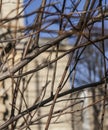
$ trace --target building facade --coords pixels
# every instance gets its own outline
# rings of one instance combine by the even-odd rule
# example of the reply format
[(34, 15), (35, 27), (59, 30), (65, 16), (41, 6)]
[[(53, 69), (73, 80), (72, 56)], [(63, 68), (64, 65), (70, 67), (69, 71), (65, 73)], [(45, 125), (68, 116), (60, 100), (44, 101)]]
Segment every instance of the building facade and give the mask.
[[(0, 125), (9, 119), (17, 115), (23, 111), (46, 99), (47, 99), (55, 94), (63, 76), (69, 58), (69, 54), (67, 54), (58, 60), (58, 58), (67, 52), (72, 46), (67, 45), (67, 40), (64, 40), (60, 45), (57, 53), (57, 48), (55, 47), (45, 51), (35, 58), (28, 64), (24, 68), (12, 75), (13, 77), (3, 80), (0, 84)], [(64, 129), (73, 130), (98, 130), (98, 126), (93, 123), (97, 120), (94, 115), (93, 103), (99, 99), (90, 98), (96, 96), (97, 92), (93, 95), (93, 92), (88, 90), (89, 91), (83, 91), (76, 93), (71, 94), (64, 97), (59, 98), (56, 103), (54, 108), (53, 115), (49, 128), (49, 130), (60, 130), (58, 129), (66, 130)], [(4, 73), (7, 71), (11, 73), (11, 69), (16, 65), (23, 61), (23, 57), (22, 56), (24, 49), (27, 45), (26, 43), (31, 39), (25, 37), (25, 41), (20, 38), (25, 35), (18, 30), (23, 30), (24, 26), (24, 19), (20, 18), (19, 20), (19, 14), (23, 14), (23, 7), (22, 5), (23, 1), (21, 0), (13, 1), (15, 0), (3, 0), (1, 4), (0, 11), (1, 23), (0, 36), (2, 41), (0, 46), (1, 52), (7, 48), (5, 48), (8, 44), (10, 45), (8, 41), (12, 41), (14, 45), (15, 43), (14, 50), (12, 47), (8, 50), (6, 54), (1, 53), (1, 63), (0, 70), (1, 70), (0, 74)], [(40, 107), (20, 119), (16, 123), (16, 128), (17, 130), (21, 129), (44, 130), (47, 122), (52, 103), (52, 100), (44, 106), (40, 108)], [(66, 81), (63, 88), (61, 92), (63, 92), (71, 89), (71, 85), (69, 75), (69, 70), (68, 70), (64, 81)], [(40, 39), (39, 42), (40, 47), (44, 46), (53, 39)], [(105, 121), (105, 130), (107, 129), (107, 124)], [(15, 78), (16, 74), (19, 75), (19, 77)], [(20, 76), (22, 73), (26, 76)], [(83, 108), (92, 105), (86, 109)], [(32, 73), (26, 74), (28, 72)], [(14, 39), (14, 43), (12, 40)], [(26, 126), (29, 125), (29, 127)], [(8, 129), (10, 128), (5, 128)]]

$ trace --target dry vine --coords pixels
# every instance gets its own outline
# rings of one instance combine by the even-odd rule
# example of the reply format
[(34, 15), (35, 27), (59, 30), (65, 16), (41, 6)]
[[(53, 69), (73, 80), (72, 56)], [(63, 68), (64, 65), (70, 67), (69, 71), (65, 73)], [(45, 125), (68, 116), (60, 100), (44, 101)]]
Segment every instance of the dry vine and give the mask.
[[(3, 114), (2, 121), (0, 124), (0, 130), (4, 129), (9, 130), (32, 130), (30, 129), (46, 130), (51, 129), (59, 124), (60, 128), (63, 128), (63, 123), (68, 124), (69, 122), (69, 130), (85, 129), (84, 123), (87, 120), (84, 114), (89, 113), (92, 123), (87, 124), (88, 130), (106, 130), (107, 113), (108, 95), (107, 91), (108, 77), (108, 57), (107, 53), (108, 43), (107, 45), (108, 37), (108, 30), (106, 26), (108, 23), (108, 0), (89, 0), (85, 1), (81, 0), (40, 0), (42, 1), (34, 0), (28, 0), (22, 3), (22, 0), (18, 0), (11, 2), (5, 0), (1, 0), (0, 3), (0, 50), (1, 48), (0, 57), (0, 89), (4, 91), (0, 98), (0, 99), (6, 110)], [(32, 23), (24, 25), (24, 20), (29, 18), (34, 15), (34, 19)], [(34, 3), (38, 3), (33, 10), (28, 8)], [(5, 12), (6, 7), (11, 6), (12, 3), (12, 9), (9, 8), (8, 12)], [(92, 124), (92, 128), (88, 126)], [(64, 119), (66, 115), (67, 119)], [(75, 125), (79, 122), (79, 125)], [(31, 94), (35, 94), (35, 96)]]

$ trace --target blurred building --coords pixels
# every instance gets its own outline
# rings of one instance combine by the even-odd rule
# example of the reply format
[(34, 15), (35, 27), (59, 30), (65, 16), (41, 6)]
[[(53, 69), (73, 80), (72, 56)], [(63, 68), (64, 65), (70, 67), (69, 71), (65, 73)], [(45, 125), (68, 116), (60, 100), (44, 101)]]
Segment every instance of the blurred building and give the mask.
[[(12, 116), (11, 114), (12, 110), (12, 101), (14, 100), (16, 105), (15, 112), (16, 115), (21, 112), (37, 103), (37, 98), (39, 102), (40, 101), (49, 98), (51, 95), (53, 89), (53, 94), (55, 94), (57, 87), (58, 87), (67, 63), (68, 62), (69, 54), (57, 61), (57, 66), (55, 67), (56, 62), (52, 64), (48, 64), (49, 62), (49, 61), (53, 61), (56, 57), (61, 56), (63, 54), (72, 47), (67, 44), (67, 40), (63, 40), (60, 44), (58, 51), (58, 56), (57, 56), (56, 49), (54, 48), (48, 50), (32, 60), (28, 65), (26, 65), (22, 71), (25, 73), (34, 69), (34, 73), (28, 75), (20, 78), (11, 79), (7, 79), (0, 83), (0, 125)], [(58, 129), (66, 130), (64, 129), (72, 130), (76, 130), (80, 129), (87, 130), (97, 130), (94, 123), (95, 119), (93, 107), (89, 107), (89, 108), (84, 110), (81, 108), (88, 106), (94, 102), (91, 98), (84, 99), (86, 98), (84, 97), (93, 96), (90, 90), (85, 92), (80, 92), (76, 94), (72, 95), (68, 95), (62, 98), (58, 99), (54, 109), (54, 113), (55, 112), (59, 111), (58, 116), (56, 113), (52, 118), (49, 130), (60, 130)], [(22, 5), (23, 1), (21, 0), (13, 1), (15, 0), (3, 0), (0, 4), (0, 15), (1, 21), (0, 25), (1, 27), (0, 32), (0, 36), (2, 41), (0, 44), (1, 52), (10, 43), (4, 41), (8, 39), (10, 42), (13, 38), (16, 44), (15, 49), (16, 49), (15, 53), (13, 50), (9, 49), (9, 55), (5, 58), (1, 58), (1, 63), (2, 61), (3, 67), (1, 64), (1, 73), (8, 71), (10, 72), (11, 68), (18, 64), (22, 60), (22, 53), (28, 39), (24, 40), (15, 40), (16, 39), (22, 36), (22, 34), (19, 30), (24, 28), (24, 22), (22, 18), (20, 19), (18, 18), (21, 13), (23, 14), (23, 7)], [(36, 109), (30, 114), (35, 116), (31, 119), (28, 120), (32, 122), (40, 118), (41, 117), (44, 117), (37, 121), (29, 127), (33, 130), (44, 130), (46, 123), (48, 114), (50, 110), (50, 106), (51, 102), (40, 109)], [(69, 78), (63, 88), (62, 92), (70, 89), (71, 84)], [(39, 43), (41, 46), (46, 44), (53, 39), (39, 39)], [(18, 121), (18, 126), (23, 126), (24, 119), (29, 116), (25, 116)], [(24, 93), (19, 92), (17, 96), (17, 100), (13, 99), (13, 93), (16, 88), (16, 91), (20, 91)], [(41, 67), (47, 64), (49, 65), (44, 68), (40, 70), (36, 70), (36, 68)], [(75, 104), (76, 103), (75, 107), (71, 107), (67, 108), (72, 104)], [(77, 104), (81, 100), (85, 104)], [(66, 76), (65, 81), (68, 76), (69, 70)], [(61, 111), (63, 108), (66, 109), (64, 112)], [(53, 78), (55, 71), (55, 79)], [(5, 62), (8, 58), (8, 60), (5, 64)], [(20, 75), (20, 72), (16, 73)], [(74, 111), (78, 109), (75, 113)], [(3, 54), (3, 52), (1, 56), (5, 54)], [(107, 129), (107, 124), (106, 127)]]
[[(21, 0), (13, 1), (15, 0), (2, 0), (0, 4), (1, 5), (0, 14), (1, 20), (1, 24), (2, 28), (0, 30), (0, 36), (2, 41), (4, 41), (0, 46), (1, 47), (1, 61), (3, 65), (2, 67), (1, 65), (1, 73), (11, 69), (11, 68), (21, 60), (22, 52), (25, 46), (25, 44), (24, 46), (25, 40), (20, 40), (21, 44), (19, 44), (19, 40), (15, 40), (16, 48), (15, 46), (16, 50), (15, 54), (10, 45), (10, 42), (5, 41), (6, 40), (12, 41), (10, 40), (15, 39), (22, 36), (20, 32), (18, 32), (19, 29), (24, 28), (24, 23), (23, 19), (18, 18), (23, 11), (22, 5), (23, 1)], [(21, 78), (21, 84), (19, 85), (23, 90), (25, 86), (24, 83), (25, 83), (27, 88), (25, 92), (24, 93), (24, 97), (27, 104), (27, 106), (26, 106), (23, 101), (21, 108), (22, 106), (22, 110), (26, 110), (26, 107), (30, 107), (35, 103), (37, 98), (41, 95), (42, 89), (46, 92), (45, 97), (44, 96), (42, 92), (42, 98), (47, 98), (51, 96), (51, 91), (53, 90), (54, 94), (58, 86), (61, 79), (68, 60), (68, 55), (66, 55), (57, 62), (56, 76), (55, 80), (52, 85), (52, 81), (54, 73), (55, 65), (53, 64), (49, 64), (48, 66), (32, 75), (25, 76), (22, 80)], [(1, 83), (1, 89), (0, 87), (1, 92), (0, 103), (0, 120), (1, 120), (0, 124), (1, 124), (12, 116), (11, 114), (12, 108), (13, 94), (14, 87), (12, 79), (7, 79), (2, 82)], [(51, 60), (55, 59), (56, 55), (56, 53), (55, 49), (53, 49), (47, 51), (43, 53), (24, 68), (24, 72), (26, 72), (31, 70), (43, 64), (47, 63)], [(55, 123), (54, 124), (55, 120), (51, 122), (50, 130), (65, 129), (67, 126), (68, 130), (71, 130), (71, 125), (70, 116), (66, 116), (65, 118), (59, 117), (61, 119)], [(38, 122), (38, 124), (31, 126), (32, 130), (43, 130), (45, 126), (45, 123), (47, 119), (47, 117)], [(59, 49), (58, 56), (62, 55), (65, 52), (71, 47), (67, 45), (66, 40), (64, 40), (60, 46)], [(43, 115), (48, 114), (48, 113), (50, 109), (50, 105), (49, 107), (45, 106), (47, 107), (37, 110), (38, 111), (35, 115), (36, 117), (34, 118), (38, 118)], [(55, 106), (55, 111), (59, 110), (61, 108), (65, 107), (66, 103), (57, 103), (56, 108)], [(8, 61), (5, 65), (6, 58), (2, 57), (3, 56), (5, 55), (2, 51), (7, 48), (8, 50), (9, 56), (7, 56)], [(16, 106), (20, 107), (19, 106), (22, 100), (20, 94), (18, 94), (18, 100), (15, 101)], [(42, 45), (46, 43), (52, 39), (40, 39), (39, 44)], [(67, 90), (70, 89), (70, 84), (68, 80), (63, 90)], [(20, 123), (23, 123), (24, 119), (21, 119)], [(18, 114), (17, 110), (15, 110), (17, 115)], [(45, 85), (47, 85), (48, 83), (48, 86), (45, 88)], [(14, 56), (14, 61), (12, 60), (13, 58)], [(15, 79), (16, 83), (17, 79)]]

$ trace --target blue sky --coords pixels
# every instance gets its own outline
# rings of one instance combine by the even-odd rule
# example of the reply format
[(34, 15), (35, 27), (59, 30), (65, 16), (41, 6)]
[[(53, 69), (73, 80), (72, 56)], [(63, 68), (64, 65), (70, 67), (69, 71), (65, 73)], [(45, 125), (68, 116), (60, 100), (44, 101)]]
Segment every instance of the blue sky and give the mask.
[[(41, 0), (31, 0), (31, 3), (26, 9), (25, 12), (26, 14), (32, 12), (32, 11), (36, 11), (39, 7), (41, 3)], [(27, 25), (31, 25), (33, 23), (35, 16), (36, 15), (33, 15), (29, 17), (25, 20), (25, 24)], [(58, 29), (58, 25), (55, 24), (51, 26), (50, 25), (49, 29), (56, 30)], [(79, 6), (79, 10), (80, 12), (83, 8), (83, 4), (85, 3), (85, 0), (81, 0), (83, 1)], [(41, 34), (41, 36), (45, 36), (47, 37), (50, 35), (46, 34)], [(24, 3), (27, 4), (30, 0), (24, 0)], [(96, 24), (96, 26), (100, 27), (101, 23), (97, 23), (99, 24)], [(67, 3), (67, 5), (71, 7), (73, 5), (68, 5), (71, 3)], [(84, 71), (85, 68), (83, 68), (83, 65), (81, 71)], [(67, 9), (65, 13), (68, 13), (68, 9)], [(60, 4), (58, 4), (59, 8), (61, 7)], [(107, 3), (105, 4), (108, 4), (108, 0), (106, 1)], [(106, 0), (103, 0), (103, 4), (105, 1)], [(74, 20), (73, 22), (76, 23), (74, 22), (78, 22)], [(108, 52), (106, 54), (108, 57)], [(105, 29), (106, 28), (108, 28), (106, 25)], [(75, 39), (73, 38), (74, 40), (71, 41), (75, 41)], [(58, 0), (54, 0), (54, 2), (56, 1)], [(75, 0), (73, 1), (77, 2)], [(54, 11), (53, 8), (52, 10)], [(106, 24), (107, 25), (107, 22)], [(80, 67), (81, 69), (81, 66)]]
[[(27, 8), (25, 10), (25, 14), (27, 14), (31, 12), (36, 11), (39, 7), (41, 3), (41, 0), (31, 0), (30, 4), (29, 3), (29, 7), (28, 5)], [(27, 17), (26, 21), (25, 19), (25, 24), (28, 25), (33, 23), (35, 16), (36, 15), (31, 15), (33, 16)], [(24, 0), (24, 3), (27, 4), (30, 0)]]

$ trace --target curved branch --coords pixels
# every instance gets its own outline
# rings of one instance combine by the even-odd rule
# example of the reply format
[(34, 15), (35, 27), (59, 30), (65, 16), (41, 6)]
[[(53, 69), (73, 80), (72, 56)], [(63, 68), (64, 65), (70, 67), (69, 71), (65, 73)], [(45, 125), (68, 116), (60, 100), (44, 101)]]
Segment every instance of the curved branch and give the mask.
[[(14, 117), (13, 117), (7, 121), (2, 125), (0, 126), (0, 130), (4, 129), (5, 128), (9, 125), (15, 121), (19, 120), (18, 119), (31, 112), (34, 110), (35, 110), (40, 107), (42, 107), (46, 104), (52, 101), (53, 101), (53, 100), (55, 96), (55, 95), (52, 96), (46, 99), (41, 102), (40, 102), (37, 104), (27, 109)], [(56, 98), (59, 98), (67, 95), (73, 93), (81, 91), (85, 89), (97, 87), (99, 87), (99, 85), (101, 85), (105, 83), (105, 80), (100, 80), (102, 81), (97, 82), (84, 85), (77, 87), (73, 89), (68, 90), (57, 95), (59, 96)], [(108, 77), (107, 79), (107, 84), (108, 82)]]

